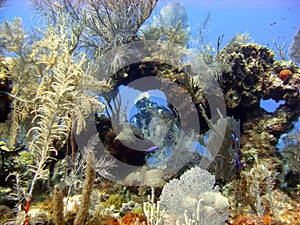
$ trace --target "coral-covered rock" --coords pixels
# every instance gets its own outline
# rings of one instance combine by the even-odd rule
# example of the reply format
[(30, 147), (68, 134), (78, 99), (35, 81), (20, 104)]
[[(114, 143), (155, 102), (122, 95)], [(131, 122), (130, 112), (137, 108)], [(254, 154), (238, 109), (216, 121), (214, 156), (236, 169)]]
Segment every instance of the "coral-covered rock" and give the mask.
[(165, 181), (164, 181), (168, 176), (165, 171), (161, 169), (157, 169), (147, 170), (143, 167), (141, 169), (137, 169), (137, 170), (131, 173), (124, 179), (124, 183), (127, 185), (132, 186), (145, 186), (143, 185), (150, 186), (157, 185), (161, 184), (161, 185), (165, 184)]
[(0, 205), (0, 224), (5, 224), (5, 222), (6, 222), (15, 218), (15, 217), (14, 213), (12, 209), (4, 205)]
[(6, 61), (4, 60), (2, 61), (0, 61), (0, 123), (4, 123), (6, 121), (11, 110), (11, 106), (10, 105), (12, 101), (12, 100), (8, 94), (11, 92), (12, 88), (12, 82), (10, 77), (9, 70), (6, 65)]
[[(140, 131), (135, 127), (129, 123), (118, 126), (113, 128), (111, 120), (103, 114), (96, 117), (96, 125), (99, 136), (107, 151), (115, 158), (122, 162), (137, 166), (141, 166), (145, 164), (145, 158), (148, 152), (139, 150), (135, 150), (144, 147), (144, 150), (146, 150), (151, 147), (155, 145), (151, 140), (144, 138)], [(134, 145), (135, 149), (132, 148)]]

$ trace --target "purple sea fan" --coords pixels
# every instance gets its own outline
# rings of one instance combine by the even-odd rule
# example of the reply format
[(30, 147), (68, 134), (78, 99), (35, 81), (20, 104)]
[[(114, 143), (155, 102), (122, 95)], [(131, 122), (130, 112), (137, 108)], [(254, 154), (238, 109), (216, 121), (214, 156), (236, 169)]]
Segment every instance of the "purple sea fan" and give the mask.
[(145, 151), (149, 152), (153, 152), (159, 149), (159, 146), (153, 146), (151, 147), (147, 150)]

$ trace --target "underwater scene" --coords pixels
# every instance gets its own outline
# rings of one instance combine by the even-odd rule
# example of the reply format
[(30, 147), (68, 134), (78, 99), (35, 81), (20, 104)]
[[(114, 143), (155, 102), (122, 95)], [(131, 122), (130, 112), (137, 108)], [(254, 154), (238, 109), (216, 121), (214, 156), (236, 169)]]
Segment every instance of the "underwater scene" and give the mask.
[(300, 225), (300, 9), (297, 1), (203, 0), (170, 1), (164, 0), (0, 0), (0, 225), (266, 225)]

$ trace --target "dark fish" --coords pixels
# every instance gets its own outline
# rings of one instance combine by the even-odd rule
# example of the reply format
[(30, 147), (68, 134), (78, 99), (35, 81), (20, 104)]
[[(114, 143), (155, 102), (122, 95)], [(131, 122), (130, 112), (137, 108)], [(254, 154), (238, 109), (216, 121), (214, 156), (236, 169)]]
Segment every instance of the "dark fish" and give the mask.
[[(234, 168), (237, 169), (243, 166), (243, 163), (241, 161), (241, 153), (239, 145), (236, 146), (237, 149), (234, 161)], [(234, 133), (234, 140), (238, 141), (238, 139)]]
[(241, 161), (241, 157), (240, 152), (237, 152), (236, 156), (235, 157), (234, 168), (237, 169), (243, 166), (243, 163)]
[(148, 152), (153, 152), (159, 149), (159, 146), (155, 146), (151, 147), (147, 150), (145, 151)]

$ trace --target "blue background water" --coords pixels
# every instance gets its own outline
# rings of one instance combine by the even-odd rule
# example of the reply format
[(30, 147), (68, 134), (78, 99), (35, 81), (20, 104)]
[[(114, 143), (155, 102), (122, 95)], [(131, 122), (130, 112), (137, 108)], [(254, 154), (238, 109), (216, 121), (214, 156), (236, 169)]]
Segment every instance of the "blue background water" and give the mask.
[[(248, 32), (255, 42), (273, 47), (273, 39), (279, 44), (284, 42), (291, 43), (293, 37), (300, 23), (300, 0), (179, 0), (177, 1), (183, 3), (186, 9), (192, 33), (197, 32), (198, 26), (210, 11), (211, 13), (211, 19), (206, 33), (208, 42), (216, 43), (218, 36), (224, 34), (224, 39), (223, 44), (227, 43), (237, 32), (241, 33)], [(0, 11), (1, 21), (4, 18), (11, 21), (13, 17), (17, 16), (21, 17), (25, 28), (29, 30), (32, 25), (38, 24), (38, 14), (33, 12), (29, 0), (7, 0), (5, 8)], [(162, 6), (171, 1), (167, 0), (159, 0), (157, 7), (154, 13), (158, 13)]]

